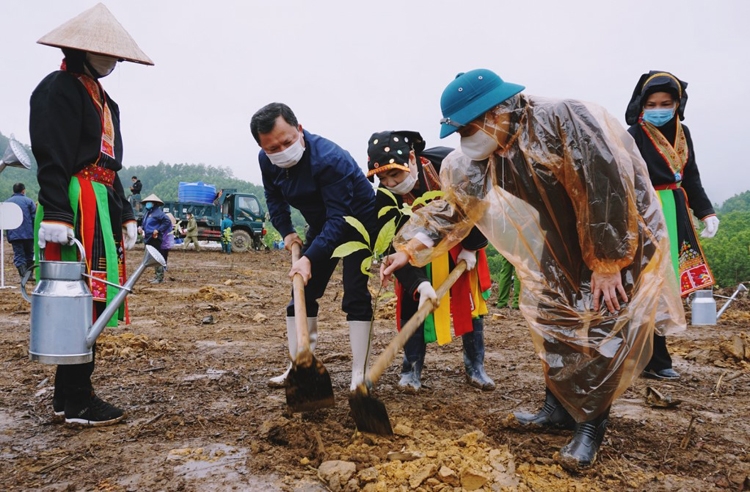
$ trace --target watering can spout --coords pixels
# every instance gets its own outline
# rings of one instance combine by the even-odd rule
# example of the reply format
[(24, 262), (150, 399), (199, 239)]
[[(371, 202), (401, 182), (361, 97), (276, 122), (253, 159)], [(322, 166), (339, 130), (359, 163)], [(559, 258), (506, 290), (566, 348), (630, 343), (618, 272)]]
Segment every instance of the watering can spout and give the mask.
[[(45, 260), (43, 249), (40, 253), (40, 262), (33, 267), (39, 269), (38, 281), (30, 297), (26, 292), (26, 285), (31, 275), (30, 269), (22, 280), (21, 286), (24, 297), (31, 305), (30, 322), (29, 355), (31, 360), (47, 364), (64, 365), (89, 363), (93, 360), (93, 345), (105, 326), (122, 304), (145, 269), (149, 266), (166, 263), (159, 251), (148, 245), (142, 262), (124, 286), (94, 277), (86, 273), (85, 249), (79, 240), (74, 239), (73, 243), (79, 248), (80, 261)], [(120, 289), (93, 324), (93, 298), (86, 278)]]
[(86, 337), (86, 344), (88, 348), (92, 347), (98, 337), (104, 329), (109, 321), (115, 314), (125, 300), (126, 296), (131, 292), (133, 287), (146, 268), (157, 265), (166, 266), (166, 262), (160, 252), (152, 246), (146, 244), (146, 253), (142, 262), (136, 270), (122, 287), (121, 286), (92, 277), (92, 280), (99, 281), (118, 288), (120, 291), (93, 324), (89, 332)]
[(745, 284), (740, 283), (738, 287), (734, 293), (733, 294), (722, 307), (719, 311), (716, 317), (719, 318), (729, 306), (730, 304), (736, 297), (739, 293), (744, 292), (748, 290), (744, 285)]

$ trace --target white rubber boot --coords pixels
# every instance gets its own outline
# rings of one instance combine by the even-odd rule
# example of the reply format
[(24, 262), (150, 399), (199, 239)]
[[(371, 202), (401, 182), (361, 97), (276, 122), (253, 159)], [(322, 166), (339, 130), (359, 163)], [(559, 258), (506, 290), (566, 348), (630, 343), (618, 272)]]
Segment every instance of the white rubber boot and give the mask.
[(307, 320), (308, 332), (309, 336), (310, 350), (314, 354), (317, 343), (318, 335), (318, 317), (308, 317)]
[[(297, 347), (297, 341), (295, 319), (294, 317), (286, 317), (288, 343), (290, 356), (292, 360), (296, 357)], [(312, 318), (308, 317), (307, 319), (310, 344), (310, 351), (314, 352), (317, 342), (318, 332), (317, 334), (318, 321), (317, 317)], [(274, 388), (281, 388), (286, 386), (286, 379), (292, 367), (292, 362), (290, 361), (285, 371), (280, 375), (269, 379), (268, 386)]]
[(371, 351), (371, 336), (370, 331), (371, 325), (371, 321), (349, 321), (350, 337), (350, 342), (352, 350), (352, 375), (350, 391), (354, 391), (358, 385), (363, 382)]

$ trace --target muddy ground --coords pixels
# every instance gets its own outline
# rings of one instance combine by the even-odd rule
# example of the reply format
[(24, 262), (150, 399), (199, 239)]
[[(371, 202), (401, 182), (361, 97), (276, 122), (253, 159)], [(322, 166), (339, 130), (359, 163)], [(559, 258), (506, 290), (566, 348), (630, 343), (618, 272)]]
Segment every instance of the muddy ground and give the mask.
[[(288, 414), (284, 390), (267, 388), (266, 381), (287, 364), (284, 310), (289, 295), (288, 254), (281, 251), (252, 252), (227, 256), (215, 251), (171, 253), (166, 283), (149, 285), (150, 272), (142, 277), (129, 301), (133, 324), (107, 330), (100, 338), (94, 382), (98, 395), (128, 410), (127, 420), (112, 427), (84, 430), (67, 427), (54, 419), (51, 404), (54, 367), (28, 361), (29, 307), (16, 288), (0, 290), (0, 490), (191, 491), (258, 490), (308, 491), (329, 490), (526, 490), (543, 491), (624, 490), (737, 491), (750, 489), (750, 300), (735, 301), (716, 327), (693, 327), (669, 340), (681, 381), (666, 383), (640, 379), (613, 406), (611, 423), (594, 470), (577, 476), (562, 470), (554, 460), (554, 453), (569, 440), (569, 432), (542, 432), (517, 429), (507, 415), (518, 409), (536, 410), (544, 393), (541, 367), (534, 355), (527, 328), (518, 312), (493, 307), (486, 322), (487, 370), (497, 383), (496, 392), (481, 392), (464, 384), (460, 339), (443, 347), (429, 346), (424, 377), (426, 389), (415, 397), (397, 391), (399, 364), (393, 363), (377, 387), (377, 395), (385, 404), (397, 434), (389, 438), (357, 433), (347, 402), (350, 367), (347, 324), (340, 309), (341, 291), (340, 271), (336, 273), (323, 299), (319, 318), (321, 337), (316, 354), (332, 376), (336, 407), (303, 414)], [(375, 355), (383, 349), (394, 335), (393, 305), (383, 298), (379, 304), (374, 339)], [(648, 386), (681, 404), (671, 408), (652, 407), (645, 395)], [(17, 285), (19, 281), (6, 244), (6, 285)], [(131, 271), (144, 254), (141, 245), (130, 256)]]

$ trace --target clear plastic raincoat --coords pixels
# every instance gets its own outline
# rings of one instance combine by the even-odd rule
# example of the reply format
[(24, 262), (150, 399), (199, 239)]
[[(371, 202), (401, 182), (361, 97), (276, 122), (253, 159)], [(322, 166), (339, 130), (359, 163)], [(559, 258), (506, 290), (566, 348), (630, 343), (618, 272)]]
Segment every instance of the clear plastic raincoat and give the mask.
[[(684, 313), (670, 258), (666, 225), (645, 166), (631, 136), (611, 115), (597, 105), (570, 100), (553, 100), (517, 94), (490, 111), (510, 114), (509, 142), (485, 161), (473, 161), (458, 150), (446, 157), (440, 174), (445, 200), (434, 201), (416, 213), (393, 240), (397, 250), (408, 253), (413, 264), (424, 265), (456, 244), (476, 225), (498, 251), (515, 266), (523, 286), (520, 308), (530, 327), (535, 349), (543, 363), (546, 384), (578, 422), (590, 420), (605, 410), (637, 377), (650, 359), (653, 329), (664, 335), (685, 329)], [(628, 300), (617, 313), (610, 313), (604, 304), (594, 313), (590, 281), (592, 272), (620, 272)]]

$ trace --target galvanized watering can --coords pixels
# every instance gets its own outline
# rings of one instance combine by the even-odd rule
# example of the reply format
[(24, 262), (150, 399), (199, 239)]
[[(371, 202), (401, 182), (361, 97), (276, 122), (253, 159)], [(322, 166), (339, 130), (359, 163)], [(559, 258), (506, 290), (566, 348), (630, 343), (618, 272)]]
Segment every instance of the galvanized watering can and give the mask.
[[(704, 290), (696, 291), (691, 303), (692, 315), (692, 325), (715, 325), (719, 319), (737, 295), (748, 290), (743, 284), (739, 284), (737, 288), (731, 297), (722, 296), (718, 294), (714, 295), (712, 290)], [(728, 299), (717, 313), (714, 297), (718, 297)]]
[[(46, 261), (42, 252), (40, 262), (24, 275), (21, 284), (23, 297), (31, 303), (29, 356), (31, 360), (47, 364), (64, 365), (86, 363), (93, 359), (92, 347), (109, 320), (115, 314), (138, 279), (147, 267), (159, 264), (166, 267), (166, 262), (157, 249), (147, 245), (145, 256), (142, 263), (123, 286), (115, 284), (96, 278), (95, 280), (121, 289), (92, 326), (93, 297), (84, 277), (95, 279), (86, 273), (85, 252), (81, 243), (74, 239), (80, 253), (81, 261)], [(26, 291), (26, 284), (36, 266), (40, 271), (40, 279), (30, 297)]]

